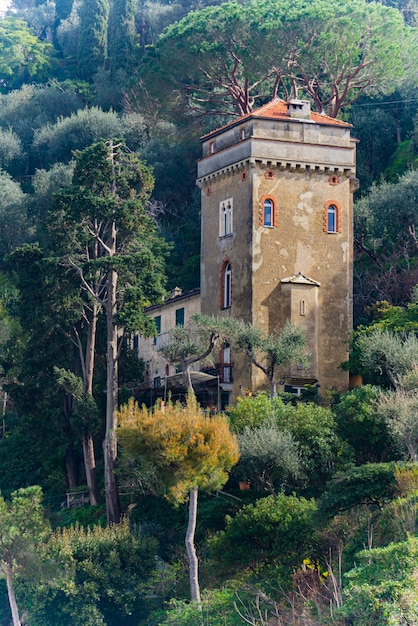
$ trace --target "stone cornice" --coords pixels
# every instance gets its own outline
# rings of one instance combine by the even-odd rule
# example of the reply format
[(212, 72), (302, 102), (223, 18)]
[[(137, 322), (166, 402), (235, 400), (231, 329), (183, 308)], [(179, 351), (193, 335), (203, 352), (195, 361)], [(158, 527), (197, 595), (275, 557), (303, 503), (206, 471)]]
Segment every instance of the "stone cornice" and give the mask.
[(197, 187), (203, 188), (215, 180), (227, 178), (245, 169), (259, 167), (262, 169), (276, 169), (280, 171), (303, 172), (314, 174), (323, 174), (327, 176), (337, 176), (352, 179), (355, 175), (355, 168), (349, 166), (345, 167), (340, 165), (334, 167), (327, 164), (322, 164), (305, 162), (300, 160), (296, 161), (276, 159), (261, 159), (253, 157), (248, 158), (231, 164), (201, 177), (197, 181)]

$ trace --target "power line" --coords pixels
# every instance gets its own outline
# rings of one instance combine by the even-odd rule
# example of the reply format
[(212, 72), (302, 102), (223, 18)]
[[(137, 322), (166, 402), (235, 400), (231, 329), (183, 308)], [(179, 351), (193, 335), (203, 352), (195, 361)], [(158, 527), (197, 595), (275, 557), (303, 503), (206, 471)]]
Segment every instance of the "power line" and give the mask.
[(353, 108), (360, 107), (372, 106), (377, 107), (375, 106), (389, 105), (401, 103), (414, 103), (414, 102), (418, 103), (418, 99), (409, 99), (407, 100), (398, 100), (382, 102), (377, 102), (358, 104), (352, 104)]

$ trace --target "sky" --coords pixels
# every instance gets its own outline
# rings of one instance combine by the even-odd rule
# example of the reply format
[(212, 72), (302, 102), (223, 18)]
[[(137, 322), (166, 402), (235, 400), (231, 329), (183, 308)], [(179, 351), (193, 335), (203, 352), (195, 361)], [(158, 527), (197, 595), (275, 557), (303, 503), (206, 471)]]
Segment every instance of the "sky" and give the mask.
[(2, 11), (6, 10), (10, 1), (11, 0), (0, 0), (0, 11)]

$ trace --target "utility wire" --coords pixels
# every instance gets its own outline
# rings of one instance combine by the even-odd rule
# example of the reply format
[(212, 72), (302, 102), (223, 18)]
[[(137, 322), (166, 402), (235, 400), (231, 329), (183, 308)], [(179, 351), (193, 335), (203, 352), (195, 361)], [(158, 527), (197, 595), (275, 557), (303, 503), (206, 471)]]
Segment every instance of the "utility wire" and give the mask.
[(353, 104), (352, 106), (353, 108), (360, 107), (374, 106), (375, 107), (385, 105), (389, 105), (401, 103), (411, 103), (418, 102), (418, 99), (410, 99), (408, 100), (400, 100), (381, 102), (375, 102), (359, 104)]

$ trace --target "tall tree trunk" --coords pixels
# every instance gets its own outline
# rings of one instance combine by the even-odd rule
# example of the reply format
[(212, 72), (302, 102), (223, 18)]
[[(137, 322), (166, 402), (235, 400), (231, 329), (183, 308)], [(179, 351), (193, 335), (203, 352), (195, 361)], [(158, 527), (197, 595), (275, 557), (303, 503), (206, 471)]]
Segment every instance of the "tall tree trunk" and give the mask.
[(71, 491), (75, 490), (77, 487), (77, 475), (74, 460), (74, 456), (73, 451), (68, 445), (66, 452), (66, 469), (68, 489)]
[(17, 605), (14, 591), (13, 582), (12, 568), (10, 564), (6, 561), (6, 575), (8, 596), (11, 612), (12, 614), (13, 626), (21, 626), (21, 622), (20, 622), (18, 609)]
[(198, 492), (198, 488), (194, 487), (190, 491), (189, 511), (188, 524), (185, 541), (189, 565), (190, 588), (191, 596), (191, 600), (200, 603), (200, 590), (198, 576), (198, 560), (194, 543), (197, 515)]
[[(100, 504), (100, 495), (97, 478), (95, 452), (93, 438), (89, 431), (89, 424), (84, 424), (82, 439), (83, 453), (87, 484), (89, 489), (89, 498), (91, 506)], [(99, 305), (93, 301), (92, 308), (91, 318), (89, 322), (86, 347), (84, 378), (84, 393), (92, 397), (96, 337), (98, 313), (99, 313)]]
[(95, 506), (100, 504), (100, 494), (98, 486), (96, 467), (96, 463), (93, 439), (91, 434), (84, 434), (83, 432), (82, 439), (83, 456), (86, 476), (89, 493), (89, 500), (91, 505)]
[[(107, 324), (107, 387), (106, 418), (106, 431), (104, 443), (105, 479), (106, 507), (108, 524), (119, 523), (121, 514), (119, 497), (115, 473), (115, 468), (117, 455), (116, 418), (116, 412), (118, 400), (118, 329), (114, 321), (117, 310), (116, 292), (118, 276), (116, 270), (110, 270), (108, 277), (107, 299), (105, 308)], [(116, 227), (113, 223), (112, 232), (113, 249), (115, 248), (116, 236)]]
[(76, 489), (77, 485), (77, 478), (76, 465), (74, 457), (74, 434), (70, 419), (75, 410), (75, 401), (73, 396), (67, 393), (64, 394), (63, 411), (63, 428), (67, 439), (66, 456), (66, 462), (67, 480), (69, 489), (72, 490)]

